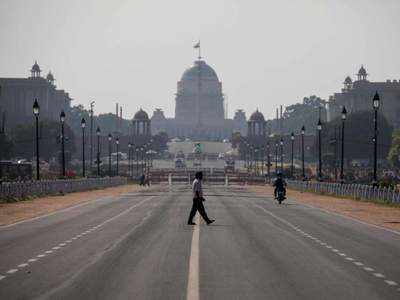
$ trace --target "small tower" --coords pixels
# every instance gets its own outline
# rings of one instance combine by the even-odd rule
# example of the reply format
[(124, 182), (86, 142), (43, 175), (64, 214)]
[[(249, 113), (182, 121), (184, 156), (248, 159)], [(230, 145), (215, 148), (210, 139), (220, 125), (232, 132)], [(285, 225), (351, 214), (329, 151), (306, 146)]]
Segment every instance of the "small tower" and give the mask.
[(353, 84), (352, 79), (348, 76), (347, 76), (344, 81), (343, 83), (344, 85), (344, 90), (348, 91), (349, 90), (352, 88)]
[(258, 108), (250, 117), (249, 121), (248, 122), (248, 137), (258, 138), (261, 137), (265, 137), (266, 135), (266, 124), (265, 119), (262, 113), (258, 111)]
[(31, 78), (37, 78), (42, 77), (40, 76), (41, 70), (36, 60), (35, 62), (30, 71), (31, 71)]
[(46, 77), (46, 79), (50, 84), (54, 85), (55, 78), (54, 77), (52, 73), (51, 72), (50, 70)]
[(137, 137), (147, 137), (151, 136), (151, 122), (146, 112), (140, 108), (140, 110), (135, 114), (132, 123), (133, 121), (133, 135)]
[(366, 81), (367, 79), (368, 73), (367, 75), (366, 69), (362, 66), (364, 65), (362, 65), (358, 72), (357, 77), (359, 82), (360, 81)]

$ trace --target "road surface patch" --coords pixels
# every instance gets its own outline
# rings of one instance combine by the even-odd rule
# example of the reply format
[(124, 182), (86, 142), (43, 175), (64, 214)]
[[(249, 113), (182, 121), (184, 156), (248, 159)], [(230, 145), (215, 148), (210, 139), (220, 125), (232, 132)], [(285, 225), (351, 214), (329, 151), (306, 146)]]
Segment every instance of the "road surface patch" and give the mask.
[[(299, 230), (299, 226), (297, 226), (282, 218), (265, 209), (265, 208), (259, 205), (250, 202), (248, 203), (252, 204), (279, 221), (280, 221), (296, 231), (301, 233), (303, 236), (308, 238), (316, 243), (321, 245), (324, 244), (326, 245), (325, 248), (329, 249), (333, 252), (337, 254), (345, 260), (354, 263), (354, 265), (359, 266), (359, 267), (363, 266), (363, 263), (358, 262), (354, 262), (354, 258), (349, 257), (345, 254), (339, 250), (314, 237), (308, 233), (301, 230)], [(385, 274), (379, 273), (373, 273), (371, 274), (377, 278), (386, 278)], [(389, 280), (384, 280), (387, 285), (392, 286), (397, 286), (397, 283), (393, 281)], [(373, 268), (367, 267), (363, 267), (364, 270), (368, 272), (373, 272), (374, 270)], [(397, 290), (400, 291), (400, 289)]]

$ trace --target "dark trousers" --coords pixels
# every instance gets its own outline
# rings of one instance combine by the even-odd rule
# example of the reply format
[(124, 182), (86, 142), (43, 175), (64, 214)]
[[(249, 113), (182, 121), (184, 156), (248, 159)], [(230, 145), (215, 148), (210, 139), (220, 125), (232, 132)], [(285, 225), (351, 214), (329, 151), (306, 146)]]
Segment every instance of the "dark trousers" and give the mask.
[(193, 218), (198, 210), (200, 214), (204, 220), (208, 223), (210, 220), (208, 217), (204, 207), (203, 202), (201, 199), (202, 198), (193, 198), (193, 203), (192, 208), (190, 212), (188, 223), (189, 223), (193, 222)]

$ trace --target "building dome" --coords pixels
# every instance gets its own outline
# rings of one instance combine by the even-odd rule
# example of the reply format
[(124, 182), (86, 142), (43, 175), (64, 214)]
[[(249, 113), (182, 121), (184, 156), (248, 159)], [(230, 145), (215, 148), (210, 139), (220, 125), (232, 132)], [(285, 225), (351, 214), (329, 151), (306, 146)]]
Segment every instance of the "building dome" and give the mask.
[(262, 122), (266, 121), (265, 120), (265, 119), (262, 113), (258, 111), (258, 108), (250, 117), (249, 121)]
[(33, 72), (40, 73), (41, 71), (41, 70), (36, 60), (33, 66), (32, 65), (31, 72)]
[(344, 81), (344, 84), (349, 85), (347, 84), (352, 84), (352, 79), (348, 76), (347, 76)]
[(198, 61), (195, 61), (193, 66), (185, 70), (181, 78), (181, 81), (192, 80), (196, 80), (199, 78), (199, 74), (202, 79), (209, 79), (218, 81), (218, 77), (216, 73), (213, 68), (208, 65), (205, 61), (201, 60), (196, 60)]
[(134, 118), (134, 120), (149, 120), (148, 114), (143, 110), (142, 111), (141, 107), (139, 111), (135, 113)]

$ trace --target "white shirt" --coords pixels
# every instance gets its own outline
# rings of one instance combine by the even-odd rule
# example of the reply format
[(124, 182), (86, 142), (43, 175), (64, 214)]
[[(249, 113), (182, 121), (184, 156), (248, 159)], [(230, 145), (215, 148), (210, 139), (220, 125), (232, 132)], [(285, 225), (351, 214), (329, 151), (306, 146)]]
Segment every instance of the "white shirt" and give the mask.
[(202, 186), (202, 184), (200, 180), (196, 179), (193, 182), (192, 186), (193, 188), (193, 197), (196, 198), (196, 192), (198, 192), (199, 196), (202, 197), (203, 197)]

